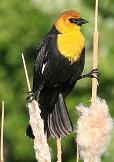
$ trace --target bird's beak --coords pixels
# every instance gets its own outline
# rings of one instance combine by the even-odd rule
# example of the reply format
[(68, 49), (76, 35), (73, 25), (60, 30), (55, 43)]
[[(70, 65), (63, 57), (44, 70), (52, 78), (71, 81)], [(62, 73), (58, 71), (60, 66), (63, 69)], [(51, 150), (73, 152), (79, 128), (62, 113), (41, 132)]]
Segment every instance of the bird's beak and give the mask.
[(81, 18), (77, 19), (77, 20), (76, 24), (80, 25), (80, 26), (84, 24), (88, 23), (88, 21), (82, 18)]

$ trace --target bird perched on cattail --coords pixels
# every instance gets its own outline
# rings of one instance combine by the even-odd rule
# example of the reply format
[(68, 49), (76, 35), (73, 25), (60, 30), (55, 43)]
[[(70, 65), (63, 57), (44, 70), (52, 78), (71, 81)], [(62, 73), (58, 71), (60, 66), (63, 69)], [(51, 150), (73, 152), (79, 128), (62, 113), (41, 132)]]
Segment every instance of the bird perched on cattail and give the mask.
[[(50, 32), (44, 37), (36, 51), (37, 55), (35, 64), (34, 69), (33, 84), (33, 88), (28, 98), (36, 97), (39, 92), (38, 102), (41, 110), (41, 116), (44, 121), (44, 130), (47, 135), (50, 135), (55, 138), (59, 138), (68, 134), (72, 131), (72, 126), (70, 118), (66, 107), (65, 100), (66, 96), (70, 93), (77, 81), (78, 80), (87, 77), (97, 77), (98, 73), (97, 69), (92, 70), (90, 73), (81, 76), (84, 67), (85, 59), (85, 40), (80, 30), (82, 25), (87, 23), (88, 21), (82, 19), (79, 13), (75, 11), (69, 11), (65, 12), (59, 16), (52, 28)], [(26, 133), (29, 137), (33, 137), (33, 136), (30, 124), (27, 129)]]

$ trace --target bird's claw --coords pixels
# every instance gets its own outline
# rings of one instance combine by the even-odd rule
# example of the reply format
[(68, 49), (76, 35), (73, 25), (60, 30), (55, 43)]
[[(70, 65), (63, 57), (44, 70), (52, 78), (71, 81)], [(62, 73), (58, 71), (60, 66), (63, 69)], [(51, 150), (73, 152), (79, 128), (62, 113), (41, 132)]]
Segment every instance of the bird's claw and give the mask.
[(100, 75), (100, 73), (97, 68), (95, 69), (94, 69), (89, 73), (88, 74), (89, 77), (92, 78), (96, 78), (97, 80), (98, 81), (99, 81)]
[(34, 100), (35, 96), (34, 92), (31, 91), (27, 93), (29, 93), (29, 94), (27, 98), (26, 97), (27, 102), (31, 103), (31, 102)]

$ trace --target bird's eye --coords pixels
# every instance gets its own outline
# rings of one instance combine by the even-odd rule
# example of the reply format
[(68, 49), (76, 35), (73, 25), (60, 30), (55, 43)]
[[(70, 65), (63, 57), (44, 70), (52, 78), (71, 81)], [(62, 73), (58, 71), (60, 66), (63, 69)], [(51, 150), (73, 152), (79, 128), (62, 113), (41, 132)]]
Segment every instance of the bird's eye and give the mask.
[(73, 18), (71, 18), (69, 19), (70, 23), (75, 23), (77, 19)]
[(76, 25), (82, 26), (82, 24), (84, 24), (88, 23), (88, 21), (84, 19), (80, 18), (76, 19), (77, 18), (71, 18), (69, 19), (70, 23), (78, 24)]

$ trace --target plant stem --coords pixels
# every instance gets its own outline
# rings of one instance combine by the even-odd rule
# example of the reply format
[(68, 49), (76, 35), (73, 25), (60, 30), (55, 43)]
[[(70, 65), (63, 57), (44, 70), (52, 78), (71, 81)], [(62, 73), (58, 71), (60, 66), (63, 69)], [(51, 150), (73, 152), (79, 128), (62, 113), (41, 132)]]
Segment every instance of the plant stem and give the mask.
[[(98, 0), (96, 0), (95, 11), (95, 30), (93, 36), (93, 69), (96, 69), (98, 65)], [(96, 106), (97, 92), (97, 84), (98, 86), (97, 80), (98, 79), (94, 78), (92, 80), (92, 108), (95, 108)]]
[(4, 124), (4, 101), (2, 101), (2, 111), (1, 124), (1, 153), (0, 157), (1, 161), (2, 162), (4, 161), (3, 148), (3, 138)]

